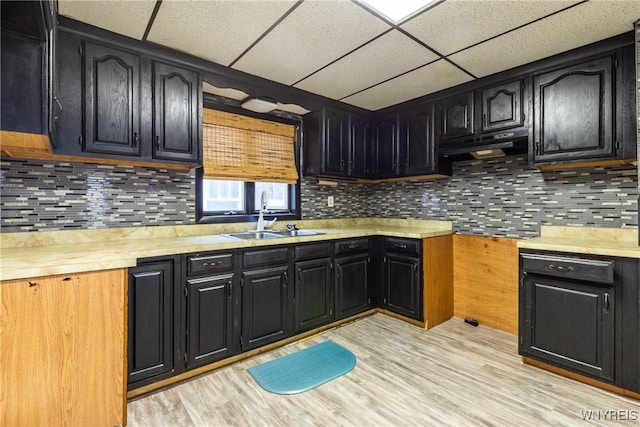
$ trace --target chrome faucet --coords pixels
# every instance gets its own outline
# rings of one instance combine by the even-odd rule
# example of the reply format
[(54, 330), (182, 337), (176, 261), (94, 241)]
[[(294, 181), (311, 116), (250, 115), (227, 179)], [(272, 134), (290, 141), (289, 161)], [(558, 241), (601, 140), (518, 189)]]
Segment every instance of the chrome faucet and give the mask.
[(272, 221), (264, 221), (264, 213), (268, 213), (267, 206), (267, 194), (265, 190), (261, 194), (261, 200), (259, 212), (259, 216), (256, 228), (256, 231), (263, 231), (267, 228), (271, 227), (277, 220), (275, 217)]

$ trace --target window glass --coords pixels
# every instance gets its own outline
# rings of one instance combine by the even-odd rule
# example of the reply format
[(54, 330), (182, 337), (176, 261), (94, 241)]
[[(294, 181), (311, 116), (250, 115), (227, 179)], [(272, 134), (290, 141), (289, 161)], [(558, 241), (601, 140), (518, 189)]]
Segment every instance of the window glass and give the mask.
[(256, 182), (254, 195), (255, 205), (255, 211), (258, 212), (260, 208), (261, 198), (262, 191), (265, 191), (267, 195), (267, 209), (275, 211), (289, 210), (289, 188), (288, 184), (282, 183), (276, 183)]
[(244, 193), (245, 187), (245, 183), (241, 181), (230, 181), (202, 179), (202, 207), (204, 212), (236, 212), (245, 210), (245, 198)]

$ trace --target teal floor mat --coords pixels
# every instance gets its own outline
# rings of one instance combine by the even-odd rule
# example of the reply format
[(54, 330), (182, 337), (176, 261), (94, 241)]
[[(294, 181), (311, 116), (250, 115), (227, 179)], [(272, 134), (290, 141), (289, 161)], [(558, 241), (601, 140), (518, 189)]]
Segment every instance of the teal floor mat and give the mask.
[(310, 347), (250, 368), (248, 372), (261, 387), (270, 392), (278, 394), (293, 394), (305, 392), (340, 376), (352, 370), (356, 364), (356, 357), (352, 352), (329, 340)]

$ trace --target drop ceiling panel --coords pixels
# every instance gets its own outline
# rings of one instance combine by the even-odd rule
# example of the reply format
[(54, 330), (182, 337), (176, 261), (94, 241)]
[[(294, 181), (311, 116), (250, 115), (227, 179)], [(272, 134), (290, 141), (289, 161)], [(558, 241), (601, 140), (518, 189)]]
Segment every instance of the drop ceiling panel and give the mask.
[(344, 102), (367, 109), (375, 110), (389, 106), (412, 99), (472, 80), (470, 76), (444, 60), (440, 60), (431, 64), (379, 85), (343, 99)]
[(232, 67), (237, 69), (285, 84), (292, 84), (382, 33), (390, 27), (384, 22), (350, 1), (305, 1)]
[(152, 42), (190, 53), (223, 65), (229, 65), (288, 10), (296, 3), (291, 0), (281, 1), (202, 1), (198, 2), (184, 1), (163, 1), (147, 39)]
[(454, 55), (449, 58), (480, 77), (489, 75), (601, 40), (633, 29), (633, 22), (638, 18), (640, 11), (640, 2), (632, 0), (630, 1), (590, 1), (563, 12)]
[(438, 59), (438, 56), (410, 38), (397, 31), (393, 30), (299, 83), (296, 87), (334, 99), (339, 99), (410, 70)]
[(443, 55), (447, 55), (542, 17), (576, 3), (578, 1), (532, 1), (528, 0), (488, 1), (449, 0), (439, 4), (401, 26), (401, 27)]
[(102, 28), (140, 40), (143, 36), (156, 3), (156, 0), (124, 1), (93, 1), (59, 0), (58, 7), (59, 14), (71, 18)]

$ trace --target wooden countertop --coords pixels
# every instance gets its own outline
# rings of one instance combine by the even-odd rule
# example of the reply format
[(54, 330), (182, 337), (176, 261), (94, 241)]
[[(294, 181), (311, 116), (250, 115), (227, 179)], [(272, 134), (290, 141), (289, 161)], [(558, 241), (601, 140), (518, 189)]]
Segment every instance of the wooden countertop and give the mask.
[(612, 256), (634, 258), (640, 258), (640, 246), (638, 246), (638, 229), (576, 227), (545, 226), (541, 226), (541, 237), (523, 240), (516, 243), (519, 249), (530, 249)]
[(239, 240), (220, 235), (226, 233), (247, 231), (255, 227), (255, 223), (216, 225), (204, 225), (120, 228), (110, 229), (21, 233), (7, 233), (0, 235), (1, 249), (0, 280), (8, 280), (120, 268), (134, 267), (139, 258), (197, 252), (309, 242), (379, 235), (410, 238), (428, 238), (452, 233), (452, 223), (448, 221), (433, 221), (390, 219), (338, 219), (334, 220), (313, 220), (296, 222), (301, 229), (317, 231), (323, 233), (318, 235), (259, 240)]

